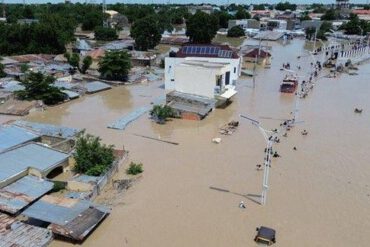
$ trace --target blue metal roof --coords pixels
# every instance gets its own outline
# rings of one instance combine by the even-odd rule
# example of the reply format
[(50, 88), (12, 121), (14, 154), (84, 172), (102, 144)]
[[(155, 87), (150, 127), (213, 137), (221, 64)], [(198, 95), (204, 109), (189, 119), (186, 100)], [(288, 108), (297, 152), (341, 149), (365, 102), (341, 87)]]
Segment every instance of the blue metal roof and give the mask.
[(3, 87), (5, 91), (10, 92), (14, 92), (19, 90), (23, 90), (25, 88), (19, 81), (11, 80), (12, 81), (7, 81), (2, 84), (2, 88)]
[(14, 122), (14, 126), (15, 125), (22, 127), (31, 129), (36, 132), (42, 135), (58, 137), (66, 138), (70, 138), (76, 136), (82, 130), (78, 129), (60, 126), (55, 126), (57, 125), (39, 123), (20, 120), (18, 120)]
[(46, 195), (26, 209), (22, 214), (29, 217), (47, 222), (56, 224), (61, 225), (65, 225), (69, 222), (78, 217), (79, 215), (90, 207), (94, 207), (104, 212), (110, 212), (107, 208), (100, 206), (95, 205), (89, 201), (85, 200), (74, 199), (68, 198), (62, 198)]
[(0, 152), (2, 152), (8, 149), (19, 145), (36, 139), (41, 136), (39, 135), (31, 132), (23, 128), (22, 128), (15, 126), (0, 126)]
[(98, 81), (94, 81), (92, 82), (87, 82), (85, 86), (87, 93), (93, 93), (108, 89), (112, 88), (111, 87), (111, 86), (105, 83)]
[(46, 147), (38, 144), (30, 143), (25, 145), (11, 150), (0, 154), (0, 181), (4, 181), (21, 173), (31, 167), (38, 170), (42, 172), (46, 171), (55, 167), (67, 159), (69, 155)]
[(45, 180), (40, 179), (34, 176), (26, 176), (13, 183), (1, 189), (0, 190), (0, 210), (13, 214), (14, 214), (28, 205), (38, 198), (45, 194), (53, 188), (53, 183)]

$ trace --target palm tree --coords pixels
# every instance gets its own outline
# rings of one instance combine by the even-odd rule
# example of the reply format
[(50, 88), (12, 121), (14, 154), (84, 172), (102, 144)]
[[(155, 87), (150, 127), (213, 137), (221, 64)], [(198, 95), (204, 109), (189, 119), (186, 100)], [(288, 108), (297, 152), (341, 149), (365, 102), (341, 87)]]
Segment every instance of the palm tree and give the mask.
[(103, 58), (99, 61), (99, 67), (98, 71), (100, 72), (102, 78), (110, 80), (118, 80), (125, 81), (131, 68), (131, 64), (130, 55), (125, 51), (110, 51), (112, 52), (107, 52)]

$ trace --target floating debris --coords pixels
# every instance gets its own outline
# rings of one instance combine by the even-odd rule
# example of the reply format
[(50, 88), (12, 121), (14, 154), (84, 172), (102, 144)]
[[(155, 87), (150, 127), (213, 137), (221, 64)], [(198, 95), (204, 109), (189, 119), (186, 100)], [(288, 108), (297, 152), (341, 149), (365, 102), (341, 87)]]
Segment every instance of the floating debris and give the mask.
[(239, 122), (237, 121), (232, 121), (227, 124), (221, 127), (219, 133), (223, 135), (230, 135), (234, 133), (237, 129), (238, 125), (239, 127)]

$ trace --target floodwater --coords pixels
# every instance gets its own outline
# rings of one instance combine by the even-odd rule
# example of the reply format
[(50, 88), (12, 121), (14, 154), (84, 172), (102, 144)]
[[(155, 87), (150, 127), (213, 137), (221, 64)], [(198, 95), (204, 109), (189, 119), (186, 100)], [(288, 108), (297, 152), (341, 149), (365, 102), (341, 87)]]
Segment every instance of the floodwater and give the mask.
[[(130, 152), (130, 160), (144, 163), (143, 177), (128, 191), (111, 199), (116, 203), (111, 214), (82, 245), (85, 246), (115, 246), (257, 246), (253, 241), (256, 227), (263, 225), (277, 229), (277, 246), (368, 246), (370, 223), (370, 134), (369, 127), (370, 115), (369, 82), (370, 64), (361, 65), (357, 76), (342, 75), (336, 79), (323, 78), (318, 81), (309, 96), (299, 101), (299, 119), (304, 121), (289, 132), (287, 138), (281, 137), (281, 143), (274, 145), (281, 157), (274, 159), (270, 171), (270, 184), (266, 206), (256, 203), (261, 192), (263, 171), (256, 171), (256, 164), (262, 164), (265, 144), (259, 129), (237, 116), (244, 114), (259, 118), (266, 129), (277, 128), (280, 122), (269, 118), (288, 118), (295, 105), (294, 95), (282, 95), (278, 91), (284, 72), (279, 69), (284, 62), (302, 66), (301, 76), (308, 74), (310, 57), (296, 59), (303, 52), (304, 42), (297, 40), (285, 46), (271, 41), (273, 58), (271, 69), (258, 68), (255, 90), (249, 77), (238, 82), (238, 94), (233, 103), (225, 109), (218, 109), (202, 121), (173, 120), (164, 125), (153, 124), (145, 115), (122, 131), (107, 129), (107, 125), (133, 109), (148, 104), (163, 92), (159, 83), (136, 86), (120, 87), (52, 108), (44, 112), (34, 112), (26, 119), (88, 129), (90, 133), (101, 136), (105, 142), (120, 147), (124, 145)], [(219, 137), (218, 128), (230, 120), (240, 120), (238, 131), (230, 136), (221, 136), (222, 141), (219, 145), (211, 142), (212, 138)], [(178, 142), (178, 146), (138, 137), (134, 133)], [(52, 246), (71, 246), (64, 242), (54, 241)], [(363, 114), (354, 114), (354, 107), (364, 108)], [(310, 133), (306, 137), (299, 134), (304, 128)], [(246, 210), (238, 207), (240, 200), (245, 202)], [(123, 169), (117, 177), (123, 177)]]

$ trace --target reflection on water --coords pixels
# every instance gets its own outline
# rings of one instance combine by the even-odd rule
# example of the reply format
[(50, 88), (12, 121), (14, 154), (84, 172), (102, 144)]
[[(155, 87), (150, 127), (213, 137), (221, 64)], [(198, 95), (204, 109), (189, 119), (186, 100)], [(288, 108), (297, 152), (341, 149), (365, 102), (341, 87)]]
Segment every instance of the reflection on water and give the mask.
[[(258, 68), (255, 89), (251, 88), (252, 78), (243, 78), (237, 83), (238, 93), (233, 103), (227, 109), (218, 109), (201, 122), (180, 120), (176, 119), (163, 125), (153, 124), (146, 115), (134, 122), (124, 131), (106, 129), (107, 124), (138, 107), (149, 104), (154, 98), (163, 93), (159, 82), (146, 85), (122, 87), (87, 97), (40, 112), (32, 113), (27, 119), (87, 129), (91, 133), (101, 136), (105, 142), (129, 148), (131, 160), (143, 162), (145, 171), (142, 179), (124, 197), (113, 199), (125, 203), (115, 207), (110, 217), (84, 242), (82, 246), (104, 246), (109, 240), (109, 246), (254, 246), (253, 239), (256, 226), (265, 225), (275, 228), (278, 234), (278, 246), (361, 246), (365, 246), (370, 240), (368, 232), (370, 228), (370, 154), (369, 149), (370, 89), (369, 78), (370, 64), (360, 66), (359, 76), (342, 75), (335, 79), (324, 78), (317, 82), (314, 89), (306, 99), (300, 100), (299, 116), (305, 122), (291, 130), (276, 148), (282, 157), (273, 161), (267, 203), (265, 208), (245, 199), (247, 194), (257, 194), (261, 192), (262, 173), (256, 170), (256, 164), (262, 163), (264, 144), (262, 136), (254, 126), (238, 117), (240, 113), (256, 117), (289, 118), (296, 99), (293, 95), (283, 95), (279, 93), (279, 86), (285, 72), (280, 71), (281, 64), (288, 62), (294, 66), (300, 65), (305, 71), (310, 71), (310, 58), (306, 56), (297, 61), (297, 56), (304, 52), (304, 41), (297, 40), (285, 46), (271, 41), (273, 58), (271, 69)], [(240, 120), (240, 126), (232, 136), (223, 136), (220, 144), (212, 144), (211, 139), (219, 136), (218, 128), (231, 120)], [(178, 142), (178, 146), (171, 145), (135, 136), (133, 133)], [(277, 128), (279, 121), (260, 118), (265, 128)], [(247, 210), (239, 210), (238, 205), (242, 199), (247, 205)], [(354, 114), (354, 107), (364, 108), (363, 114)], [(54, 242), (52, 246), (67, 246), (65, 242)], [(299, 133), (305, 128), (310, 133), (305, 137)], [(234, 192), (225, 193), (220, 190)]]

